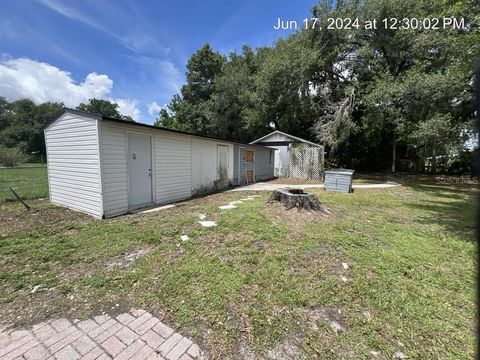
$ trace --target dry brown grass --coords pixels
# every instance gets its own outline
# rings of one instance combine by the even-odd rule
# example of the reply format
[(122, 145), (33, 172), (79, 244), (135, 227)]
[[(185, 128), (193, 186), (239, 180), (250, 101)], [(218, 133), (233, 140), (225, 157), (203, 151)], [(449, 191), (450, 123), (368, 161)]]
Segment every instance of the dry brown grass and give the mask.
[(289, 178), (285, 178), (281, 177), (283, 178), (278, 178), (268, 181), (268, 183), (279, 184), (299, 185), (302, 184), (320, 184), (324, 183), (320, 180), (316, 179), (305, 179)]

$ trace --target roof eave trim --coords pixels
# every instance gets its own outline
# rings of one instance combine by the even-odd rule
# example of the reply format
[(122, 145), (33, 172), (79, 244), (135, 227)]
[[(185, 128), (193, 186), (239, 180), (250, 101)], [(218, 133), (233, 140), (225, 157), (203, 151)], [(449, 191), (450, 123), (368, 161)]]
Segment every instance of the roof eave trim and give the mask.
[(45, 130), (63, 115), (67, 113), (77, 114), (80, 115), (85, 116), (99, 120), (101, 120), (102, 116), (98, 114), (94, 113), (91, 113), (79, 110), (64, 107), (58, 111), (42, 126), (41, 130)]
[(314, 143), (304, 139), (285, 133), (279, 130), (276, 130), (262, 137), (251, 142), (249, 143), (251, 144), (255, 144), (259, 142), (260, 142), (266, 138), (275, 134), (281, 134), (292, 139), (294, 139), (301, 142), (309, 144), (316, 147), (322, 147), (322, 145)]

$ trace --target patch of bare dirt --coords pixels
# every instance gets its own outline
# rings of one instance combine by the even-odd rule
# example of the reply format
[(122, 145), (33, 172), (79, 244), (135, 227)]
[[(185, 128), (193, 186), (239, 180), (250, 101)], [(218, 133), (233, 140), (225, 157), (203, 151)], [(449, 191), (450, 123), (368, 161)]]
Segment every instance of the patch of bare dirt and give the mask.
[(351, 263), (347, 261), (338, 261), (338, 258), (337, 261), (335, 265), (334, 265), (332, 269), (332, 273), (342, 281), (344, 282), (348, 282), (350, 280), (349, 276), (349, 272), (351, 265)]
[[(11, 302), (2, 305), (1, 324), (9, 328), (19, 326), (34, 324), (57, 314), (59, 310), (59, 307), (64, 309), (62, 305), (68, 300), (65, 295), (57, 291), (53, 288), (48, 289), (38, 289), (37, 293), (33, 296), (30, 296), (30, 289), (16, 291), (16, 299)], [(28, 297), (28, 301), (24, 301), (26, 297)]]
[(346, 330), (346, 326), (343, 320), (343, 310), (338, 308), (324, 307), (312, 309), (303, 309), (299, 310), (300, 316), (303, 322), (308, 328), (312, 330), (317, 331), (322, 328), (321, 324), (327, 324), (330, 328), (334, 334), (343, 334)]
[(312, 353), (306, 347), (306, 342), (308, 333), (316, 332), (320, 334), (317, 341), (326, 343), (331, 341), (337, 336), (341, 336), (346, 330), (346, 326), (343, 320), (343, 310), (330, 307), (321, 307), (313, 309), (299, 309), (295, 310), (296, 316), (296, 320), (286, 336), (276, 345), (262, 354), (255, 353), (252, 349), (247, 336), (241, 336), (237, 346), (239, 358), (246, 359), (287, 360), (298, 360), (307, 358), (305, 354)]
[(72, 236), (76, 235), (81, 232), (80, 231), (79, 229), (75, 228), (71, 227), (73, 228), (67, 228), (64, 232), (63, 230), (62, 235), (68, 236)]
[[(242, 193), (234, 192), (220, 192), (222, 193), (217, 193), (204, 195), (200, 195), (189, 200), (188, 199), (188, 204), (193, 207), (213, 204), (218, 205), (222, 205), (226, 204), (231, 201), (238, 200)], [(261, 194), (264, 192), (260, 192), (249, 192), (249, 195)]]
[(284, 340), (273, 348), (267, 351), (266, 358), (270, 360), (298, 360), (303, 359), (302, 342), (304, 340), (290, 333), (290, 335), (284, 338)]
[(266, 213), (271, 216), (285, 221), (298, 223), (299, 222), (303, 224), (311, 222), (317, 222), (321, 221), (327, 217), (322, 212), (301, 210), (294, 208), (287, 210), (283, 204), (277, 202), (273, 202), (268, 204), (268, 208), (266, 209)]
[[(313, 331), (319, 333), (320, 338), (316, 340), (323, 342), (329, 342), (336, 336), (341, 336), (346, 330), (346, 326), (343, 320), (343, 312), (340, 308), (324, 307), (320, 307), (313, 309), (296, 309), (297, 319), (295, 328), (290, 331), (288, 335), (284, 337), (283, 341), (270, 350), (266, 354), (266, 358), (273, 360), (301, 359), (305, 358), (305, 355), (309, 350), (305, 348), (306, 334)], [(327, 327), (331, 331), (325, 331)]]
[(143, 245), (136, 248), (132, 251), (114, 259), (110, 260), (106, 265), (108, 269), (127, 269), (131, 266), (134, 261), (139, 259), (149, 254), (152, 249), (152, 247), (148, 245)]
[[(31, 204), (32, 208), (29, 212), (15, 204), (5, 204), (1, 206), (1, 210), (0, 233), (5, 237), (13, 233), (25, 231), (32, 232), (38, 230), (47, 230), (54, 233), (60, 233), (67, 236), (72, 235), (77, 231), (76, 226), (95, 221), (91, 216), (63, 208), (49, 205), (47, 201), (37, 201)], [(71, 225), (75, 222), (75, 227)]]
[(303, 210), (299, 210), (295, 208), (288, 210), (281, 204), (277, 202), (273, 202), (268, 204), (267, 208), (264, 210), (264, 214), (266, 215), (274, 221), (274, 223), (283, 224), (288, 224), (290, 229), (290, 234), (294, 235), (300, 232), (305, 224), (310, 223), (317, 223), (323, 221), (325, 221), (328, 217), (324, 214), (320, 212), (310, 212)]
[(62, 266), (59, 264), (50, 264), (56, 268), (56, 274), (58, 271), (59, 275), (56, 277), (63, 282), (70, 282), (82, 278), (89, 276), (94, 272), (94, 268), (91, 264), (83, 262), (79, 262), (81, 263), (77, 263), (70, 265), (66, 266)]

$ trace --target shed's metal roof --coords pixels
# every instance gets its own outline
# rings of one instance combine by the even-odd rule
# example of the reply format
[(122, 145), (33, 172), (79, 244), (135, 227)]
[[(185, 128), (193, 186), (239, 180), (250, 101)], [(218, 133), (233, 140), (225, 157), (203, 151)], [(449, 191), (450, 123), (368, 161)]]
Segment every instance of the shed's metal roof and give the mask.
[(249, 143), (251, 144), (255, 144), (275, 134), (280, 134), (295, 140), (299, 142), (305, 143), (316, 147), (322, 147), (322, 145), (314, 143), (304, 139), (288, 134), (278, 130), (276, 130), (262, 137), (251, 142)]
[(348, 174), (350, 175), (354, 173), (355, 171), (355, 170), (339, 168), (340, 169), (333, 169), (325, 170), (324, 173), (327, 174)]
[(135, 122), (133, 122), (121, 119), (110, 117), (95, 113), (92, 113), (75, 109), (67, 108), (63, 108), (46, 123), (43, 128), (47, 128), (51, 124), (56, 121), (59, 117), (66, 113), (71, 113), (80, 115), (85, 116), (99, 120), (113, 122), (129, 126), (135, 126), (152, 129), (153, 130), (158, 130), (170, 132), (185, 135), (187, 135), (219, 141), (226, 142), (248, 147), (256, 147), (263, 148), (271, 150), (277, 150), (265, 146), (253, 144), (247, 144), (232, 140), (223, 139), (206, 135), (197, 134), (173, 129)]

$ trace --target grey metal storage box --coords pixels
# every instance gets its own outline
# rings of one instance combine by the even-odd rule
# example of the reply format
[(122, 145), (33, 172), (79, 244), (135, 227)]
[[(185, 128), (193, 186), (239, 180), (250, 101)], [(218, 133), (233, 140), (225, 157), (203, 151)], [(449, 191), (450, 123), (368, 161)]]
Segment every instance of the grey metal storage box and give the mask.
[(352, 192), (352, 181), (354, 170), (344, 169), (334, 169), (325, 171), (325, 175), (324, 186), (325, 190), (335, 191), (342, 192)]

